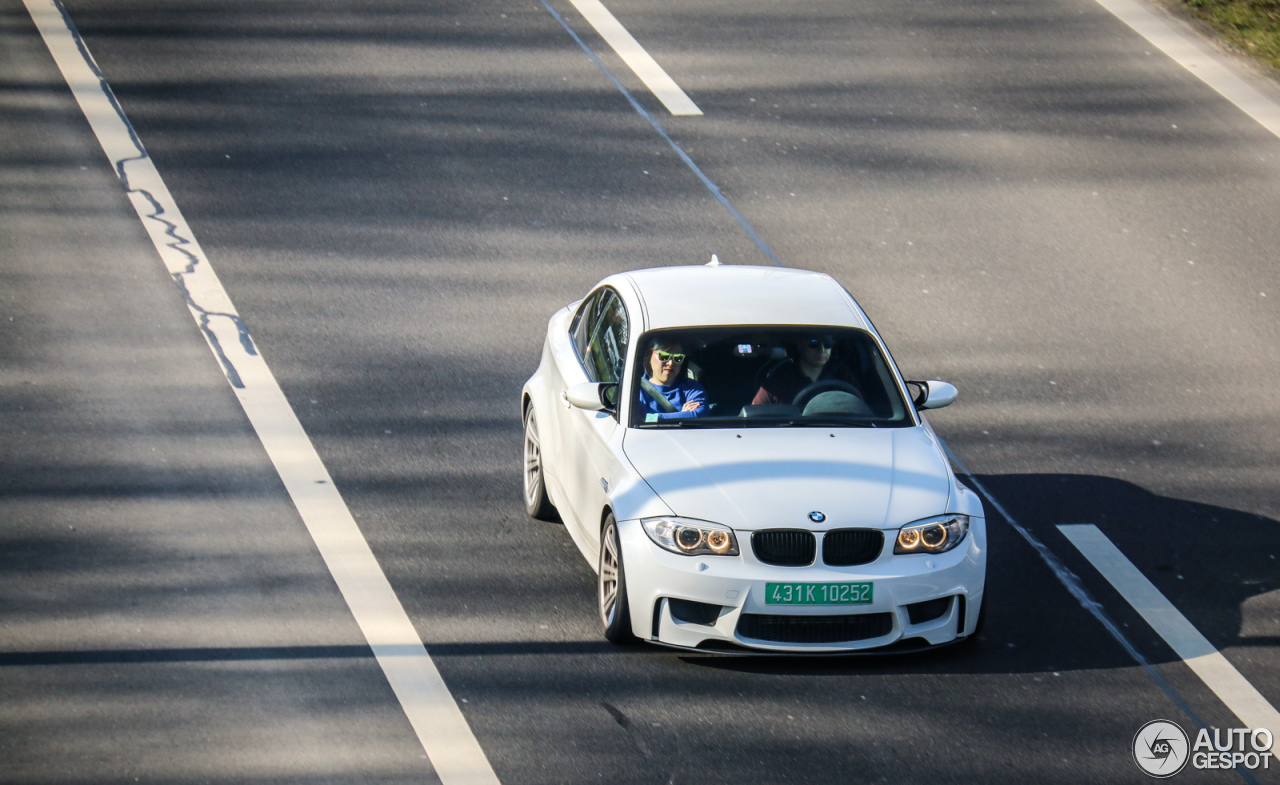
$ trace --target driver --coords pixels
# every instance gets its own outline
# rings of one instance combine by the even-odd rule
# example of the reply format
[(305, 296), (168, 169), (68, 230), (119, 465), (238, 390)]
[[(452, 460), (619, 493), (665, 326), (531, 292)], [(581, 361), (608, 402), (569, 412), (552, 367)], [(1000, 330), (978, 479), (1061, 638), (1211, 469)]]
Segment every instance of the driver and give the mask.
[(645, 421), (677, 419), (700, 416), (708, 412), (705, 390), (700, 384), (685, 377), (685, 366), (686, 356), (681, 343), (659, 337), (651, 342), (645, 361), (646, 374), (641, 380), (639, 394), (640, 411), (645, 413)]
[(841, 362), (830, 362), (835, 341), (829, 333), (802, 338), (795, 343), (793, 361), (782, 364), (767, 377), (752, 401), (752, 405), (785, 403), (790, 404), (803, 389), (820, 381), (829, 380), (841, 381), (859, 387), (851, 369)]

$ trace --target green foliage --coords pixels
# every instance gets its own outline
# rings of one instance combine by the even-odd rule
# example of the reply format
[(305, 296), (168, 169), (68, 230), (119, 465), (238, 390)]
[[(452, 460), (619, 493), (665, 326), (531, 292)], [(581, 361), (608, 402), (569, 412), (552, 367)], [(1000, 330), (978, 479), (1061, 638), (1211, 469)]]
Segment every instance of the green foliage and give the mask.
[(1193, 13), (1222, 33), (1232, 45), (1269, 63), (1273, 68), (1280, 69), (1280, 0), (1183, 0)]

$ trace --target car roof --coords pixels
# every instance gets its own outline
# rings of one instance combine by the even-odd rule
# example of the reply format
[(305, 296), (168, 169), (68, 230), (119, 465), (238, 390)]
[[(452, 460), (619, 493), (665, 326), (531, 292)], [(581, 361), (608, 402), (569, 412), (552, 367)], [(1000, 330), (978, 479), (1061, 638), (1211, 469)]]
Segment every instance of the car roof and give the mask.
[[(613, 285), (621, 291), (630, 288), (644, 314), (645, 329), (690, 326), (750, 324), (843, 325), (873, 330), (866, 316), (842, 287), (828, 275), (810, 271), (773, 267), (714, 264), (709, 265), (665, 267), (625, 272), (607, 278), (601, 283)], [(619, 286), (623, 280), (630, 286)]]

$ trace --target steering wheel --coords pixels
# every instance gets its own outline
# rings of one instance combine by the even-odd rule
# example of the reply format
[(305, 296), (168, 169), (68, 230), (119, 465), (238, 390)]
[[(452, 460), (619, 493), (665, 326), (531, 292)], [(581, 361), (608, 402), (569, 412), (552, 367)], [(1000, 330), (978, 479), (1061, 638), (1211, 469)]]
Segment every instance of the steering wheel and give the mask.
[(867, 407), (858, 388), (848, 382), (832, 379), (818, 381), (808, 385), (799, 391), (793, 401), (793, 405), (803, 412), (808, 403), (819, 395), (828, 392), (843, 392), (854, 396), (861, 407)]

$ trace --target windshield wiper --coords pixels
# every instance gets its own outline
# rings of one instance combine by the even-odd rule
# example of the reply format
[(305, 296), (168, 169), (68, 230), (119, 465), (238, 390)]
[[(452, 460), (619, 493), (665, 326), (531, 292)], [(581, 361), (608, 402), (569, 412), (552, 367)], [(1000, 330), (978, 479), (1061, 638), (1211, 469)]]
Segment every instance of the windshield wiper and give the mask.
[(695, 418), (677, 418), (668, 420), (661, 420), (654, 422), (641, 423), (636, 427), (653, 428), (713, 427), (717, 427), (715, 421), (700, 420)]
[(776, 423), (782, 427), (842, 427), (875, 428), (879, 427), (873, 422), (864, 420), (857, 420), (837, 418), (818, 418), (807, 417), (795, 419), (789, 419)]
[(805, 417), (799, 418), (775, 418), (767, 417), (739, 418), (710, 417), (708, 418), (682, 418), (652, 422), (640, 423), (634, 426), (640, 428), (741, 428), (830, 427), (879, 428), (873, 421), (836, 418)]

